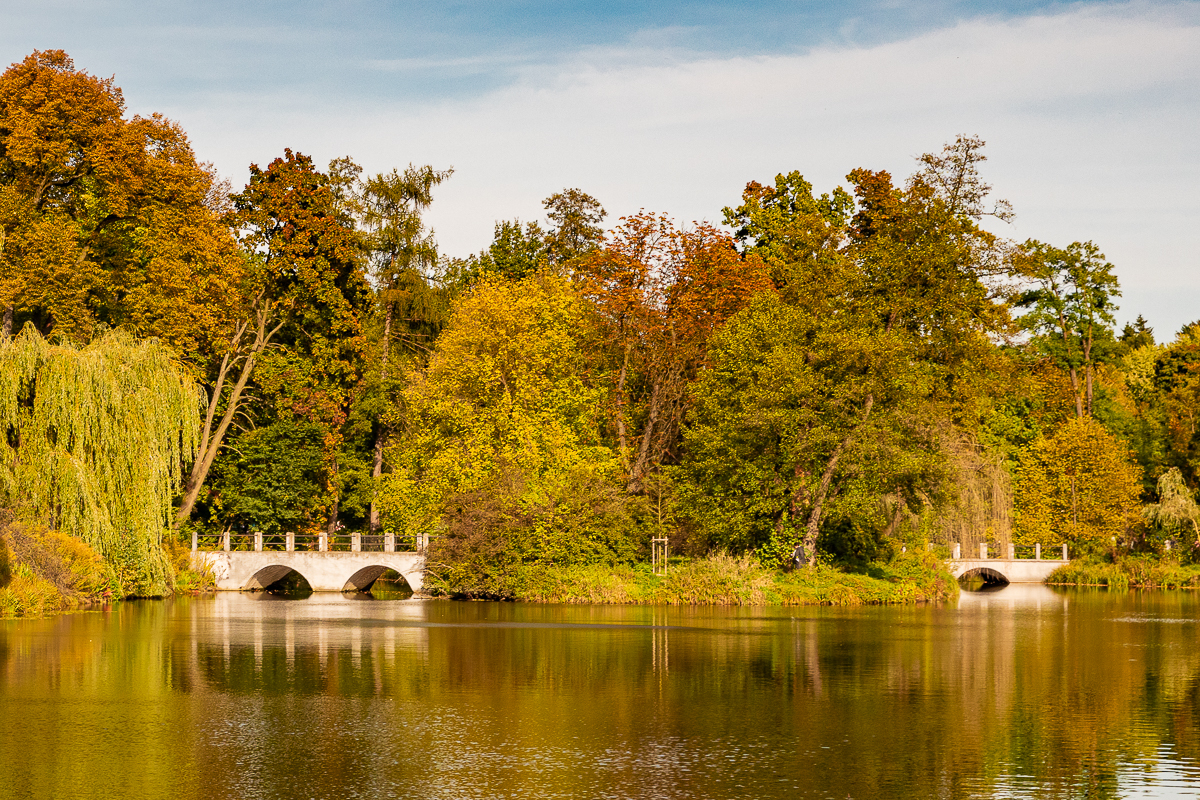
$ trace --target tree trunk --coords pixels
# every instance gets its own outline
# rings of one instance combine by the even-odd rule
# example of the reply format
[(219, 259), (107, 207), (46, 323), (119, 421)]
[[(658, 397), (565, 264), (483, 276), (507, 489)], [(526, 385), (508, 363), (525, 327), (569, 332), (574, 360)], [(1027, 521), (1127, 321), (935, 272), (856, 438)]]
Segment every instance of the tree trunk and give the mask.
[(618, 405), (616, 417), (616, 424), (618, 440), (618, 450), (623, 470), (629, 475), (630, 467), (628, 454), (627, 431), (625, 416), (627, 404), (625, 390), (631, 353), (631, 345), (627, 343), (624, 348), (623, 359), (617, 382), (617, 399)]
[(1091, 355), (1092, 345), (1092, 325), (1089, 323), (1087, 335), (1083, 342), (1083, 362), (1085, 373), (1086, 395), (1086, 411), (1088, 416), (1091, 416), (1093, 412), (1093, 375)]
[[(842, 440), (835, 449), (822, 475), (821, 481), (814, 496), (812, 510), (809, 516), (804, 539), (805, 550), (809, 553), (815, 553), (815, 544), (819, 531), (824, 504), (841, 455), (846, 447), (869, 418), (874, 402), (873, 395), (869, 395), (866, 400), (862, 418)], [(815, 559), (809, 561), (810, 566), (815, 563)]]
[(1083, 397), (1077, 372), (1076, 367), (1071, 367), (1069, 371), (1071, 380), (1071, 384), (1075, 400), (1077, 418), (1082, 419), (1084, 415)]
[[(264, 307), (257, 310), (254, 341), (245, 352), (241, 352), (242, 342), (249, 326), (248, 321), (242, 324), (231, 339), (230, 351), (224, 356), (208, 406), (200, 443), (185, 488), (183, 500), (175, 521), (176, 528), (190, 518), (200, 491), (231, 424), (242, 406), (244, 391), (253, 371), (258, 356), (284, 324), (280, 322), (273, 328), (268, 328), (268, 309)], [(242, 361), (240, 371), (226, 403), (226, 408), (214, 432), (212, 426), (216, 412), (222, 400), (224, 385), (238, 361)]]
[(11, 304), (4, 309), (2, 322), (0, 328), (4, 336), (11, 337), (13, 333), (14, 313), (14, 307)]
[[(369, 514), (369, 530), (375, 534), (380, 528), (380, 514), (376, 498), (379, 490), (379, 484), (382, 473), (384, 444), (388, 433), (386, 426), (381, 419), (379, 425), (374, 446), (372, 478), (372, 498)], [(389, 301), (385, 314), (385, 325), (381, 363), (381, 384), (386, 392), (390, 351), (390, 340), (393, 317), (393, 306)]]
[(338, 528), (338, 522), (340, 506), (340, 487), (338, 467), (336, 458), (332, 464), (331, 477), (331, 486), (333, 493), (333, 502), (327, 526), (327, 536), (329, 541), (332, 542)]

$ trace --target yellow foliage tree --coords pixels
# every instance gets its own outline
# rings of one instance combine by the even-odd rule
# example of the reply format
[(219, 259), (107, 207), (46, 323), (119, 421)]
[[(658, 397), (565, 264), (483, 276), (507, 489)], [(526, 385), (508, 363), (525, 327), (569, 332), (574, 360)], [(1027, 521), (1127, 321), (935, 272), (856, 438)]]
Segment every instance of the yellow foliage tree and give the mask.
[(1017, 543), (1050, 545), (1065, 543), (1087, 547), (1107, 544), (1115, 537), (1122, 538), (1137, 518), (1141, 479), (1139, 468), (1133, 464), (1122, 444), (1091, 417), (1068, 420), (1053, 436), (1037, 439), (1021, 458), (1017, 485), (1015, 522)]

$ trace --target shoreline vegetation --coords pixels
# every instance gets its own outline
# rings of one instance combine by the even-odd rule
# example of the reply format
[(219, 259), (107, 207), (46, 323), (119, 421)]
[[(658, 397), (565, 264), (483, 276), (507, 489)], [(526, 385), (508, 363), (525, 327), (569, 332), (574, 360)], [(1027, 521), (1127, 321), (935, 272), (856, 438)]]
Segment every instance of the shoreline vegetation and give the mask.
[[(238, 190), (195, 154), (183, 127), (160, 115), (130, 116), (116, 79), (91, 76), (60, 49), (32, 53), (0, 74), (0, 515), (0, 616), (43, 615), (118, 599), (203, 591), (212, 579), (189, 568), (188, 541), (303, 541), (304, 549), (339, 550), (392, 535), (427, 544), (427, 589), (442, 596), (578, 603), (851, 604), (941, 601), (958, 593), (943, 561), (948, 547), (1065, 545), (1085, 559), (1056, 574), (1055, 582), (1120, 587), (1197, 587), (1200, 557), (1200, 321), (1159, 342), (1142, 316), (1118, 329), (1116, 270), (1094, 242), (1019, 242), (1001, 235), (1014, 209), (989, 193), (983, 139), (965, 133), (916, 160), (907, 176), (859, 166), (822, 192), (796, 170), (752, 177), (711, 222), (683, 223), (648, 209), (612, 220), (599, 200), (577, 187), (546, 196), (541, 220), (497, 219), (487, 248), (454, 258), (440, 251), (426, 213), (453, 170), (413, 164), (372, 175), (346, 155), (323, 166), (297, 149), (262, 155)], [(665, 545), (676, 559), (657, 577), (645, 563)]]
[(433, 582), (435, 596), (469, 599), (502, 599), (526, 602), (600, 604), (715, 605), (735, 606), (754, 605), (794, 606), (803, 605), (865, 605), (923, 603), (957, 598), (959, 587), (942, 562), (932, 556), (905, 555), (886, 565), (872, 565), (866, 574), (851, 573), (824, 564), (788, 572), (765, 568), (755, 556), (718, 553), (695, 559), (682, 559), (670, 565), (663, 575), (654, 575), (649, 564), (630, 566), (584, 565), (566, 567), (548, 566), (527, 567), (509, 576), (503, 589), (486, 591), (448, 588)]

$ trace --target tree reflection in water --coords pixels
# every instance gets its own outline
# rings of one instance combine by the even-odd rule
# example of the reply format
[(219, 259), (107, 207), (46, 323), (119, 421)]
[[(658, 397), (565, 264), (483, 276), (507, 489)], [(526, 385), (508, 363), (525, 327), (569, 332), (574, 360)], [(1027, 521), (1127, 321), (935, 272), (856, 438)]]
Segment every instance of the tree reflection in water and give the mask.
[(955, 606), (879, 608), (669, 608), (359, 600), (323, 595), (286, 601), (263, 594), (124, 603), (104, 612), (1, 624), (0, 632), (0, 796), (352, 797), (382, 795), (437, 797), (1123, 797), (1146, 791), (1197, 796), (1200, 717), (1200, 652), (1196, 647), (1196, 598), (1186, 592), (1113, 594), (1014, 584), (999, 591), (964, 592)]

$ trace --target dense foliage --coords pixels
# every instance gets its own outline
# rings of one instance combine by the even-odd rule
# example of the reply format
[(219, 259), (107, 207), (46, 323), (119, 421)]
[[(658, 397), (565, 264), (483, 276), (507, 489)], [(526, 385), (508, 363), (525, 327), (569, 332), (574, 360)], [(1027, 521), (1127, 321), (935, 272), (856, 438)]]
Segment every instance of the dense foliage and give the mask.
[(1096, 243), (1010, 242), (999, 234), (1013, 209), (989, 196), (982, 140), (965, 136), (919, 159), (907, 180), (863, 168), (820, 195), (798, 170), (748, 184), (719, 227), (641, 211), (605, 229), (601, 202), (577, 188), (547, 196), (544, 221), (496, 221), (492, 245), (466, 258), (444, 258), (423, 216), (452, 172), (416, 164), (369, 176), (348, 157), (322, 167), (292, 149), (250, 171), (249, 185), (236, 193), (196, 159), (181, 128), (160, 116), (128, 119), (116, 84), (80, 71), (62, 51), (46, 51), (14, 64), (0, 78), (0, 490), (18, 518), (78, 536), (104, 558), (125, 593), (169, 592), (173, 573), (160, 545), (167, 538), (299, 534), (335, 547), (348, 529), (393, 534), (402, 546), (429, 541), (430, 585), (451, 594), (534, 597), (547, 570), (622, 569), (647, 558), (650, 538), (668, 539), (675, 554), (753, 559), (767, 569), (795, 564), (869, 571), (928, 544), (1069, 543), (1094, 554), (1165, 553), (1193, 560), (1200, 545), (1194, 492), (1200, 475), (1200, 326), (1159, 345), (1145, 320), (1114, 330), (1118, 280)]

